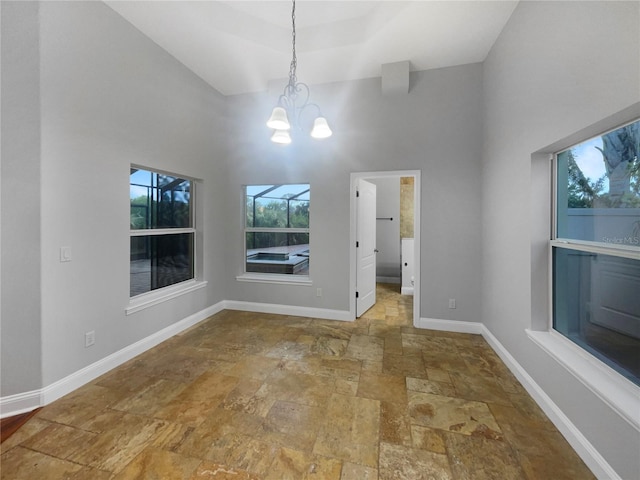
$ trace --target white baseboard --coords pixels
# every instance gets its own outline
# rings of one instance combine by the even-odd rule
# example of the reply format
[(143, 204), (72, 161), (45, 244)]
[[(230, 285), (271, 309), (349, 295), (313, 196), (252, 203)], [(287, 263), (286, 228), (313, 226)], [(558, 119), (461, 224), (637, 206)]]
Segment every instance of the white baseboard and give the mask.
[(0, 418), (6, 417), (30, 411), (50, 403), (80, 387), (142, 353), (224, 309), (224, 302), (220, 302), (194, 314), (128, 346), (41, 389), (0, 398)]
[(600, 479), (615, 480), (622, 479), (589, 441), (544, 391), (499, 341), (484, 325), (480, 324), (483, 337), (540, 407), (596, 477)]
[(34, 390), (32, 391), (26, 392), (0, 398), (0, 418), (16, 415), (29, 412), (43, 406), (41, 398), (41, 390)]
[[(41, 389), (0, 398), (0, 418), (27, 412), (52, 402), (138, 355), (224, 309), (237, 310), (347, 321), (353, 321), (352, 314), (348, 311), (227, 300), (216, 304), (192, 315), (106, 357), (56, 382)], [(421, 328), (462, 333), (481, 334), (492, 348), (554, 424), (585, 463), (598, 478), (616, 480), (621, 478), (616, 472), (545, 392), (487, 328), (482, 323), (426, 318), (420, 318), (416, 327)]]
[(438, 319), (426, 318), (420, 318), (418, 323), (415, 327), (420, 328), (443, 331), (474, 334), (481, 334), (483, 327), (481, 323), (462, 321)]
[(239, 301), (226, 300), (224, 303), (224, 308), (232, 310), (237, 310), (253, 312), (276, 314), (335, 320), (344, 321), (354, 321), (353, 315), (349, 311), (296, 306), (275, 304), (262, 303)]
[(414, 293), (414, 287), (408, 287), (402, 286), (401, 289), (401, 295), (413, 295)]
[(594, 474), (598, 479), (617, 480), (621, 478), (589, 441), (544, 391), (490, 331), (481, 323), (437, 319), (425, 318), (420, 318), (419, 324), (415, 327), (428, 329), (461, 333), (481, 334), (487, 342), (527, 391)]
[(222, 301), (194, 314), (124, 348), (53, 383), (41, 389), (8, 396), (0, 398), (0, 418), (6, 417), (30, 411), (50, 403), (86, 384), (131, 359), (205, 319), (225, 309), (298, 316), (346, 321), (353, 321), (352, 315), (347, 311), (248, 302), (230, 301)]

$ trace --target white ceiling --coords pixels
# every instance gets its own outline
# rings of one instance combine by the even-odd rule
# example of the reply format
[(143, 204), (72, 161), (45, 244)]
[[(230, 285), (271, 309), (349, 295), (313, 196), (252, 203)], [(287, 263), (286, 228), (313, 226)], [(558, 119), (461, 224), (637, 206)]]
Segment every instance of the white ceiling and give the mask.
[[(382, 1), (330, 1), (296, 0), (296, 28), (297, 80), (310, 84), (376, 77), (381, 75), (381, 64), (410, 60), (412, 72), (483, 61), (506, 23), (518, 2), (506, 0)], [(226, 95), (267, 90), (269, 81), (287, 78), (292, 55), (291, 34), (291, 2), (278, 0), (246, 1), (113, 1), (105, 1), (110, 7), (216, 89)]]

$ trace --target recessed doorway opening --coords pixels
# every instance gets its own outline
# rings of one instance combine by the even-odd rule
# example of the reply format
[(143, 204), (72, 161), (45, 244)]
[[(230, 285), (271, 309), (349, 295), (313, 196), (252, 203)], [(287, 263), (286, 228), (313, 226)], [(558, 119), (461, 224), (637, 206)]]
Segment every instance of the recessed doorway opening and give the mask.
[[(407, 297), (412, 298), (413, 326), (418, 325), (420, 316), (420, 173), (419, 169), (410, 171), (360, 172), (351, 174), (350, 217), (350, 313), (353, 319), (367, 315), (367, 311), (376, 313), (376, 292), (383, 292), (393, 294), (396, 288), (402, 295), (400, 304), (407, 304)], [(405, 218), (409, 212), (410, 220), (403, 222), (413, 228), (399, 230), (400, 214), (381, 211), (379, 215), (375, 208), (372, 216), (370, 209), (372, 194), (374, 206), (377, 193), (376, 184), (382, 185), (386, 182), (397, 183), (399, 197), (401, 181), (411, 185), (411, 210), (403, 207), (402, 212)], [(379, 262), (382, 270), (377, 273), (377, 267), (371, 268), (371, 257), (375, 257), (386, 255), (387, 262)], [(391, 241), (384, 244), (384, 234), (379, 240), (374, 238), (379, 227)], [(408, 190), (402, 190), (406, 197)], [(387, 204), (382, 202), (382, 210)], [(389, 229), (394, 229), (393, 233), (389, 233)]]

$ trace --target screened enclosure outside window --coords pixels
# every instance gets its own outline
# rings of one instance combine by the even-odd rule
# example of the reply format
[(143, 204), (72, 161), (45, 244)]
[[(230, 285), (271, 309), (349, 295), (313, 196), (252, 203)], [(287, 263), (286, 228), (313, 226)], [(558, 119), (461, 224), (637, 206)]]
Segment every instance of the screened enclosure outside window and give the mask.
[(244, 187), (245, 199), (245, 272), (250, 273), (297, 275), (308, 276), (310, 258), (309, 239), (310, 184), (277, 184), (275, 185), (249, 185)]
[(130, 171), (130, 296), (133, 297), (194, 278), (194, 252), (195, 232), (193, 216), (193, 181), (164, 173), (132, 167)]
[(640, 384), (640, 121), (636, 121), (560, 152), (556, 155), (555, 174), (556, 194), (554, 235), (551, 242), (553, 273), (553, 328), (636, 384)]

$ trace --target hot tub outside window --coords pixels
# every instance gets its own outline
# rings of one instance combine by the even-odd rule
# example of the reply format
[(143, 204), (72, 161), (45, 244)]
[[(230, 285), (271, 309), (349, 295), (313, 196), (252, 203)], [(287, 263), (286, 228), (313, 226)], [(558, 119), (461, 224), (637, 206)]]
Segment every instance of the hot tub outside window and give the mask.
[(279, 185), (248, 185), (244, 187), (245, 199), (245, 273), (258, 274), (308, 276), (310, 259), (309, 234), (310, 184), (281, 184)]

